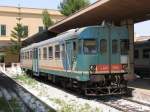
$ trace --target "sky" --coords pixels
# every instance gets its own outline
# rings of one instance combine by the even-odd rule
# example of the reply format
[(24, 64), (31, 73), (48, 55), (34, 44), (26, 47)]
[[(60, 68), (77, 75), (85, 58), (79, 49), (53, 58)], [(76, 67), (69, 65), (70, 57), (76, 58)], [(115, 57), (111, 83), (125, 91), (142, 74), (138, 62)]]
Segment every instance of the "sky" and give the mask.
[[(19, 3), (22, 7), (26, 7), (39, 8), (55, 9), (58, 9), (58, 7), (60, 3), (61, 0), (0, 0), (0, 6), (18, 6)], [(140, 22), (142, 23), (135, 24), (135, 33), (139, 35), (140, 36), (150, 36), (150, 21), (146, 21), (144, 22)], [(96, 1), (97, 0), (90, 0), (91, 2), (92, 3)]]

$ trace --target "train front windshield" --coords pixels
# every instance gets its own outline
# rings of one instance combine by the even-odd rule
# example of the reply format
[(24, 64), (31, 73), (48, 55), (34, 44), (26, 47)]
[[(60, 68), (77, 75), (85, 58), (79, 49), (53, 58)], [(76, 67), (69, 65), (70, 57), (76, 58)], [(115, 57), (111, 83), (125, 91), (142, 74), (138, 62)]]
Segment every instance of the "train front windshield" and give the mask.
[(129, 40), (127, 39), (122, 39), (120, 43), (121, 51), (121, 55), (127, 55), (128, 54), (129, 46)]
[(94, 39), (87, 39), (89, 40), (84, 40), (83, 44), (83, 48), (84, 54), (95, 54), (97, 51), (96, 44), (96, 40)]

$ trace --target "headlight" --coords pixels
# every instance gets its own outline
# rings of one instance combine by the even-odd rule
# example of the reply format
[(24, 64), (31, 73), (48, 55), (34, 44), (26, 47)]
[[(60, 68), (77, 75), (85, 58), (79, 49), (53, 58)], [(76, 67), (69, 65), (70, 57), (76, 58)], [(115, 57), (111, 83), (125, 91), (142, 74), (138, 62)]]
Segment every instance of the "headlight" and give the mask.
[(90, 73), (95, 73), (96, 69), (96, 65), (90, 65), (89, 69)]
[(122, 64), (122, 69), (126, 71), (127, 71), (128, 67), (127, 63), (126, 65), (125, 63), (123, 66)]

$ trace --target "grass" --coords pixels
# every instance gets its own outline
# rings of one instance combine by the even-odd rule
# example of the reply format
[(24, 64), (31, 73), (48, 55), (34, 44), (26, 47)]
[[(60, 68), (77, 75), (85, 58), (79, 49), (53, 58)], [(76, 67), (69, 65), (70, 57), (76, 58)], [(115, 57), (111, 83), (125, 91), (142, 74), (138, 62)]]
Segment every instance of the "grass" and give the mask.
[[(12, 98), (12, 99), (8, 101), (12, 108), (13, 108), (14, 112), (21, 112), (22, 110), (21, 111), (21, 106), (18, 102), (16, 98)], [(9, 112), (11, 111), (8, 104), (4, 98), (2, 96), (0, 99), (0, 111)]]
[(12, 78), (14, 79), (21, 82), (22, 83), (24, 83), (33, 87), (37, 84), (36, 80), (35, 80), (30, 77), (26, 75), (22, 75), (18, 76), (14, 77), (16, 78)]
[(9, 102), (12, 107), (13, 107), (14, 111), (15, 112), (21, 112), (21, 106), (17, 100), (16, 98), (12, 98)]
[(57, 111), (60, 112), (102, 112), (97, 108), (93, 108), (88, 104), (86, 103), (82, 105), (77, 103), (77, 102), (72, 103), (74, 102), (70, 102), (66, 103), (65, 101), (58, 99), (51, 99), (53, 102), (61, 106), (61, 108)]
[(6, 101), (2, 96), (0, 99), (0, 111), (8, 112), (12, 111), (9, 109), (9, 106)]

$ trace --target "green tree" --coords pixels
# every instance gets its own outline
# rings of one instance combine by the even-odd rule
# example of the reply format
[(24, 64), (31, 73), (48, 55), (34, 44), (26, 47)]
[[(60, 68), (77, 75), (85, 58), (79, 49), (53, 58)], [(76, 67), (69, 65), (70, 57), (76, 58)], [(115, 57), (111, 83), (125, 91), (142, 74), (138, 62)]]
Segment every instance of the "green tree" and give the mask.
[(61, 12), (61, 13), (67, 16), (68, 16), (73, 13), (81, 9), (82, 8), (83, 8), (88, 5), (90, 4), (89, 0), (66, 0), (65, 2), (61, 2), (59, 7)]
[[(19, 53), (22, 46), (22, 39), (28, 36), (28, 32), (22, 24), (18, 23), (16, 25), (11, 32), (11, 36), (14, 37), (10, 40), (12, 41), (12, 45), (8, 48), (7, 49), (8, 53), (11, 54), (18, 55), (19, 56)], [(20, 59), (18, 56), (18, 62)]]
[(23, 24), (18, 23), (17, 24), (11, 32), (11, 36), (14, 38), (11, 39), (13, 43), (13, 45), (17, 46), (15, 45), (18, 45), (21, 49), (22, 43), (22, 41), (21, 40), (26, 37), (28, 36), (28, 31), (24, 29), (26, 28), (22, 25)]
[(46, 30), (49, 28), (47, 27), (51, 27), (49, 26), (53, 25), (53, 23), (49, 14), (47, 10), (48, 9), (44, 9), (42, 13), (43, 16), (42, 17), (43, 23)]

